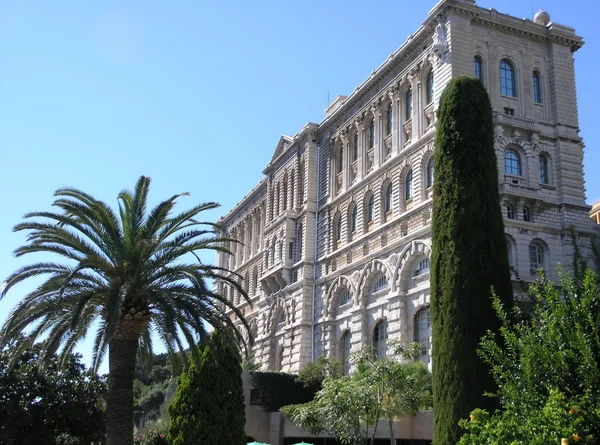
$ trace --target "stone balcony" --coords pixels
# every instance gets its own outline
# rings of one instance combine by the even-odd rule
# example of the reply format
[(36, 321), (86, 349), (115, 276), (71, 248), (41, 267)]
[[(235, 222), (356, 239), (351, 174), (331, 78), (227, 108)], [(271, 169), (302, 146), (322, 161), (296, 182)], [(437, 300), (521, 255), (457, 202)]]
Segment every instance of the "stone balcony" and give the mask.
[(263, 290), (267, 296), (284, 288), (290, 283), (290, 275), (291, 267), (289, 267), (285, 264), (280, 262), (265, 270), (260, 279), (261, 285)]
[(540, 199), (539, 193), (540, 189), (535, 187), (526, 186), (526, 185), (509, 182), (505, 182), (500, 185), (500, 195), (509, 195), (527, 198), (534, 199)]

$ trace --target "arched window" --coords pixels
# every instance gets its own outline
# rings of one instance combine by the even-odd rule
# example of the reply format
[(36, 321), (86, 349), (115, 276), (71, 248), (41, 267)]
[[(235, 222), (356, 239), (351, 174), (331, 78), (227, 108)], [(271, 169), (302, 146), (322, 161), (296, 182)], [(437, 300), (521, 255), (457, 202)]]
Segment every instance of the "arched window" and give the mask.
[(367, 223), (370, 223), (374, 221), (374, 210), (375, 206), (374, 195), (371, 195), (368, 201), (367, 210)]
[(417, 262), (413, 272), (413, 276), (416, 277), (424, 274), (429, 272), (430, 268), (430, 258), (426, 257)]
[(500, 63), (500, 72), (501, 94), (505, 96), (516, 97), (515, 71), (513, 65), (507, 60), (502, 60)]
[(429, 363), (429, 355), (431, 331), (429, 307), (422, 307), (416, 314), (414, 318), (413, 333), (413, 341), (421, 345), (421, 350), (420, 359), (425, 363)]
[(373, 148), (375, 143), (375, 133), (374, 122), (373, 118), (370, 122), (369, 127), (369, 148)]
[(405, 178), (405, 200), (407, 201), (413, 198), (413, 173), (411, 168), (407, 174)]
[(350, 290), (344, 290), (340, 296), (340, 306), (342, 306), (348, 304), (352, 301), (352, 296)]
[(505, 174), (518, 176), (522, 176), (521, 159), (518, 153), (511, 149), (507, 149), (509, 150), (505, 150), (504, 158)]
[(529, 207), (525, 206), (524, 206), (522, 210), (523, 216), (523, 220), (527, 222), (531, 222), (531, 211)]
[(530, 268), (530, 272), (532, 275), (536, 274), (538, 269), (544, 268), (544, 249), (540, 244), (536, 242), (532, 242), (529, 247)]
[(342, 145), (339, 149), (338, 154), (338, 173), (342, 172), (343, 168), (343, 147)]
[(378, 359), (386, 357), (387, 341), (388, 334), (387, 333), (387, 322), (384, 320), (380, 320), (376, 325), (373, 331), (373, 346), (376, 358)]
[(385, 198), (385, 211), (386, 213), (392, 210), (392, 198), (393, 194), (392, 185), (393, 184), (389, 183), (386, 189)]
[(387, 109), (386, 126), (386, 135), (390, 135), (392, 133), (393, 125), (393, 106), (391, 102), (388, 105)]
[(351, 233), (356, 232), (358, 225), (357, 226), (358, 218), (358, 208), (355, 204), (352, 209), (351, 216)]
[(412, 118), (412, 88), (409, 88), (406, 94), (406, 106), (405, 110), (406, 116), (406, 120), (411, 120)]
[(336, 222), (336, 227), (335, 240), (339, 242), (341, 238), (342, 228), (342, 220), (341, 216), (338, 216)]
[(427, 188), (429, 188), (433, 186), (434, 182), (434, 158), (432, 155), (429, 160), (427, 164), (426, 171), (427, 184)]
[(388, 287), (388, 281), (386, 276), (385, 275), (381, 275), (378, 279), (374, 281), (372, 289), (372, 293), (375, 293), (386, 290)]
[(548, 158), (545, 154), (541, 154), (539, 158), (540, 174), (540, 183), (545, 184), (549, 184), (550, 182), (549, 177), (548, 162)]
[(482, 59), (480, 56), (476, 55), (475, 57), (474, 55), (474, 76), (483, 82), (483, 64)]
[(357, 160), (358, 158), (358, 132), (356, 132), (355, 134), (354, 132), (353, 143), (353, 159), (352, 157), (353, 162)]
[(349, 375), (350, 371), (351, 338), (351, 333), (347, 330), (343, 333), (340, 346), (341, 350), (341, 360), (343, 364), (343, 369), (344, 375)]
[(426, 81), (426, 104), (428, 105), (433, 102), (434, 84), (434, 75), (433, 70), (430, 70), (427, 76)]
[(533, 83), (533, 90), (534, 102), (539, 104), (543, 103), (542, 101), (541, 80), (541, 76), (539, 72), (540, 71), (533, 71), (532, 81)]

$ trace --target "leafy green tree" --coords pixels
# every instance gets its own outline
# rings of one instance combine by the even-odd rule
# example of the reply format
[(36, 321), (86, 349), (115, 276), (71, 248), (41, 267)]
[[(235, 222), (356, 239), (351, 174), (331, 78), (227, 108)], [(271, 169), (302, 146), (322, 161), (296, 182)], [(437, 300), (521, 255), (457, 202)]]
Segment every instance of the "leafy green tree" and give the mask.
[(299, 405), (289, 405), (281, 408), (281, 412), (301, 428), (306, 430), (315, 435), (326, 433), (335, 437), (344, 445), (364, 445), (369, 437), (369, 426), (372, 426), (378, 407), (377, 396), (374, 388), (366, 386), (359, 379), (346, 376), (334, 378), (325, 378), (322, 384), (322, 389), (316, 393), (313, 401)]
[[(172, 361), (189, 344), (195, 355), (197, 339), (206, 337), (208, 324), (225, 330), (242, 342), (244, 338), (221, 308), (230, 307), (243, 322), (243, 316), (228, 300), (213, 292), (206, 280), (221, 280), (236, 289), (247, 299), (247, 295), (238, 283), (238, 277), (219, 267), (202, 263), (199, 259), (201, 253), (228, 252), (223, 246), (229, 240), (220, 236), (221, 227), (209, 222), (201, 222), (200, 218), (204, 212), (218, 206), (214, 203), (200, 204), (179, 214), (171, 214), (178, 200), (186, 194), (176, 195), (147, 210), (150, 179), (142, 176), (137, 182), (134, 192), (124, 191), (119, 194), (118, 212), (113, 211), (107, 204), (80, 190), (69, 188), (56, 190), (54, 206), (60, 210), (29, 213), (13, 230), (28, 232), (27, 243), (15, 251), (16, 257), (37, 253), (56, 254), (62, 261), (52, 262), (38, 262), (22, 267), (7, 278), (2, 298), (16, 285), (31, 278), (47, 277), (42, 284), (23, 298), (7, 319), (0, 333), (0, 347), (24, 332), (28, 333), (23, 349), (45, 336), (39, 359), (47, 362), (58, 351), (63, 364), (76, 344), (86, 336), (93, 325), (96, 329), (93, 347), (93, 369), (97, 370), (108, 351), (109, 375), (107, 403), (107, 445), (133, 445), (133, 383), (137, 356), (146, 359), (152, 355), (152, 332), (163, 342)], [(20, 357), (21, 349), (11, 350), (13, 357)]]
[(327, 433), (338, 438), (343, 445), (363, 445), (370, 438), (370, 444), (374, 443), (379, 419), (385, 419), (389, 426), (391, 445), (396, 443), (394, 421), (399, 417), (415, 413), (419, 409), (431, 406), (431, 376), (422, 363), (407, 363), (402, 361), (414, 357), (416, 351), (420, 352), (420, 345), (414, 345), (406, 350), (396, 343), (389, 358), (376, 360), (373, 348), (365, 347), (351, 358), (357, 365), (357, 372), (350, 376), (326, 375), (322, 382), (322, 388), (315, 396), (313, 401), (300, 405), (292, 405), (282, 408), (282, 413), (292, 419), (297, 425), (313, 434)]
[(217, 331), (210, 337), (210, 344), (205, 346), (199, 359), (191, 362), (187, 370), (182, 373), (178, 379), (177, 392), (169, 408), (171, 423), (169, 430), (169, 441), (171, 445), (209, 444), (216, 445), (243, 445), (247, 442), (244, 430), (245, 424), (245, 408), (241, 372), (242, 374), (241, 359), (237, 345), (233, 344), (228, 337)]
[[(43, 373), (36, 366), (40, 356), (40, 347), (25, 349), (11, 366), (11, 358), (6, 349), (0, 352), (0, 443), (8, 445), (66, 444), (77, 445), (103, 444), (105, 416), (104, 410), (105, 380), (88, 371), (80, 361), (80, 356), (73, 354), (67, 357), (63, 367), (59, 366), (59, 361), (56, 356), (51, 358)], [(8, 347), (15, 348), (19, 346), (16, 342), (11, 342)]]
[(512, 294), (506, 242), (500, 205), (497, 161), (494, 149), (492, 113), (490, 101), (483, 84), (475, 78), (463, 76), (452, 79), (442, 94), (439, 108), (435, 148), (435, 176), (432, 227), (431, 303), (433, 350), (433, 388), (435, 423), (434, 445), (456, 444), (460, 436), (458, 421), (476, 407), (493, 409), (495, 401), (483, 395), (496, 389), (488, 367), (477, 355), (477, 345), (488, 329), (497, 330), (500, 326), (493, 309), (490, 289), (493, 288), (505, 307), (511, 306)]
[(528, 293), (536, 303), (530, 316), (515, 324), (499, 300), (495, 299), (495, 308), (503, 326), (498, 334), (490, 332), (484, 337), (479, 350), (481, 356), (489, 366), (499, 389), (496, 393), (503, 410), (490, 414), (487, 410), (475, 409), (469, 418), (461, 420), (461, 426), (468, 431), (461, 439), (459, 445), (502, 444), (545, 445), (551, 443), (597, 443), (600, 438), (600, 288), (597, 275), (587, 267), (581, 273), (581, 280), (564, 275), (561, 286), (557, 287), (550, 281), (540, 280), (532, 284)]

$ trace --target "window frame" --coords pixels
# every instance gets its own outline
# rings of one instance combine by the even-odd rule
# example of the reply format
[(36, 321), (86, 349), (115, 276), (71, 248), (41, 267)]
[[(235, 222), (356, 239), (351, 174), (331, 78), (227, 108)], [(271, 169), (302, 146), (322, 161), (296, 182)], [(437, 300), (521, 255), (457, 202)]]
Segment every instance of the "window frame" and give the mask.
[(355, 203), (354, 205), (351, 212), (351, 225), (350, 230), (351, 228), (351, 233), (355, 233), (357, 231), (358, 223), (358, 207)]
[(381, 319), (375, 325), (372, 332), (373, 346), (374, 353), (377, 360), (383, 358), (387, 357), (387, 347), (388, 331), (387, 320)]
[(435, 171), (434, 156), (430, 156), (430, 157), (426, 165), (426, 183), (427, 189), (430, 189), (434, 184), (434, 173)]
[[(523, 169), (521, 157), (519, 153), (515, 149), (509, 148), (504, 149), (504, 171), (505, 175), (515, 176), (522, 177), (523, 175)], [(515, 154), (516, 159), (509, 158), (509, 154)], [(510, 164), (506, 163), (510, 161)], [(517, 173), (514, 172), (517, 171)]]
[(483, 60), (481, 56), (479, 55), (475, 55), (473, 60), (474, 66), (474, 76), (482, 82), (484, 81), (483, 70)]
[[(429, 351), (431, 344), (431, 317), (429, 304), (418, 309), (413, 318), (413, 342), (421, 345), (421, 352), (419, 358), (422, 361), (427, 364), (430, 363)], [(426, 361), (422, 359), (426, 356)]]
[(430, 69), (426, 77), (426, 90), (425, 105), (427, 106), (433, 103), (434, 89), (434, 74), (433, 69)]
[(374, 222), (375, 212), (375, 199), (374, 194), (371, 194), (367, 202), (367, 216), (366, 220), (367, 224), (373, 223)]
[(542, 153), (539, 156), (540, 179), (540, 184), (550, 185), (549, 164), (549, 158), (546, 154)]
[(404, 193), (405, 201), (410, 201), (413, 197), (414, 196), (413, 189), (413, 170), (411, 169), (406, 173), (404, 181)]
[[(533, 241), (529, 244), (529, 252), (530, 274), (535, 275), (538, 269), (545, 269), (545, 248), (539, 242)], [(536, 251), (532, 251), (533, 248)], [(532, 261), (533, 258), (536, 261)]]
[(536, 69), (532, 73), (532, 81), (533, 99), (535, 104), (543, 105), (542, 84), (542, 79), (540, 71)]
[(507, 59), (502, 59), (499, 64), (500, 82), (500, 93), (502, 96), (516, 98), (518, 97), (517, 93), (516, 82), (516, 70), (513, 63)]
[(393, 189), (392, 184), (390, 181), (386, 187), (385, 192), (384, 209), (386, 214), (387, 214), (392, 211), (393, 207)]
[(386, 274), (382, 274), (378, 276), (377, 275), (377, 279), (373, 281), (371, 288), (371, 295), (372, 295), (385, 291), (389, 289), (389, 279), (388, 281)]
[(408, 121), (412, 120), (413, 104), (413, 98), (412, 87), (409, 87), (405, 95), (405, 120)]
[(341, 355), (343, 370), (344, 375), (349, 375), (351, 367), (350, 359), (351, 355), (351, 337), (352, 337), (350, 329), (346, 329), (342, 334), (340, 342)]

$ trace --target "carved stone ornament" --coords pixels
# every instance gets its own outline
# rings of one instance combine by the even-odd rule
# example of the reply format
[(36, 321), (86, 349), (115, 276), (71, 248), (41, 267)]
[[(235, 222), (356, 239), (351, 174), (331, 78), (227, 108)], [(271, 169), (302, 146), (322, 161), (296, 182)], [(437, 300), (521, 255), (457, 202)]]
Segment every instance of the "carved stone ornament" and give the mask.
[(449, 50), (449, 47), (446, 34), (446, 30), (443, 22), (441, 17), (438, 17), (438, 22), (435, 28), (433, 36), (433, 50), (436, 55), (441, 61), (445, 61), (445, 56)]

